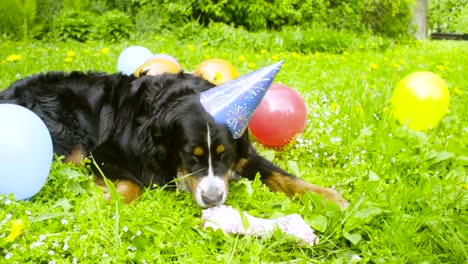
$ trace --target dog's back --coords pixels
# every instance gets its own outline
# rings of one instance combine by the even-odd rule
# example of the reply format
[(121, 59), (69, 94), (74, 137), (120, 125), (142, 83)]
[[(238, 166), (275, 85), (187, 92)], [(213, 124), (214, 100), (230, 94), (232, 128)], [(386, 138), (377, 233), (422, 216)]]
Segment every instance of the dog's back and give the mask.
[(132, 78), (119, 74), (111, 75), (99, 73), (91, 73), (73, 72), (69, 73), (57, 72), (49, 72), (49, 73), (33, 75), (15, 82), (0, 94), (0, 103), (7, 103), (16, 104), (27, 108), (36, 113), (46, 124), (53, 138), (54, 150), (58, 155), (68, 155), (72, 149), (78, 145), (95, 145), (105, 133), (109, 132), (107, 127), (112, 126), (98, 121), (103, 120), (112, 121), (112, 111), (106, 111), (105, 104), (118, 104), (122, 95), (129, 92)]

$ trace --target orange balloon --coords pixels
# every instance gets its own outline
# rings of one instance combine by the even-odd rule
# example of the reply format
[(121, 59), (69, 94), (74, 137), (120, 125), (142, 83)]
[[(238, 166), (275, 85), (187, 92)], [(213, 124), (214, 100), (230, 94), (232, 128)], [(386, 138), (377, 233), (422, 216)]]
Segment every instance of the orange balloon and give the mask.
[(204, 61), (196, 67), (193, 73), (195, 76), (199, 76), (212, 83), (216, 85), (219, 85), (228, 81), (238, 78), (240, 75), (236, 68), (229, 62), (221, 59), (210, 59)]
[(181, 66), (177, 63), (171, 60), (163, 58), (154, 58), (149, 60), (148, 60), (140, 66), (137, 69), (134, 73), (135, 78), (136, 77), (140, 77), (144, 76), (149, 75), (153, 76), (165, 73), (171, 73), (175, 74), (181, 72), (182, 70)]

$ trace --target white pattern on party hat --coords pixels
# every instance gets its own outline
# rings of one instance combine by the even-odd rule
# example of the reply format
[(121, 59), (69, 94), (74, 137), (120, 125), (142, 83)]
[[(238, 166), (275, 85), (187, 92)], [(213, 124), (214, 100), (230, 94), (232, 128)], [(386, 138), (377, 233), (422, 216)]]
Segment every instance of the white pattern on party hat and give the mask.
[(253, 114), (260, 103), (282, 65), (283, 61), (277, 63), (255, 71), (201, 93), (200, 100), (207, 112), (211, 114), (217, 123), (226, 124), (232, 133), (234, 138), (239, 138), (244, 133)]

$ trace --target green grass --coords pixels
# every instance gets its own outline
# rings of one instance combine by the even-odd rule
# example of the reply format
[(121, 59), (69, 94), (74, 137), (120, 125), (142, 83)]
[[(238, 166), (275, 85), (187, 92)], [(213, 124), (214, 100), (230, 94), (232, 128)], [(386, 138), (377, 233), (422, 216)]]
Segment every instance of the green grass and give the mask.
[[(216, 47), (201, 41), (176, 41), (167, 36), (109, 45), (102, 43), (81, 43), (0, 42), (0, 90), (15, 80), (33, 73), (55, 70), (93, 70), (115, 72), (118, 55), (123, 48), (136, 44), (145, 46), (154, 52), (165, 52), (176, 57), (188, 72), (207, 57), (216, 57), (230, 60), (243, 74), (283, 58), (287, 61), (276, 80), (293, 87), (301, 93), (308, 105), (309, 117), (306, 131), (294, 142), (283, 149), (270, 150), (256, 144), (263, 154), (273, 158), (275, 162), (306, 180), (324, 186), (333, 186), (353, 203), (348, 209), (341, 211), (331, 203), (322, 208), (320, 198), (309, 194), (300, 199), (288, 199), (284, 195), (271, 192), (257, 181), (232, 183), (228, 204), (259, 217), (272, 218), (299, 212), (316, 231), (321, 242), (315, 247), (300, 246), (294, 239), (277, 233), (261, 238), (232, 235), (201, 229), (201, 210), (192, 200), (189, 194), (160, 188), (146, 192), (138, 202), (125, 206), (119, 203), (105, 204), (100, 189), (93, 185), (87, 166), (73, 167), (55, 161), (47, 183), (37, 196), (28, 201), (16, 201), (11, 197), (0, 196), (0, 263), (48, 263), (155, 263), (159, 262), (200, 263), (250, 263), (271, 262), (304, 263), (355, 263), (360, 258), (362, 263), (466, 263), (468, 259), (468, 179), (467, 175), (468, 159), (468, 78), (468, 44), (464, 42), (428, 42), (391, 46), (383, 51), (376, 51), (370, 42), (347, 52), (336, 54), (323, 53), (305, 54), (281, 50), (264, 43), (255, 47), (239, 49), (234, 46)], [(422, 70), (437, 72), (447, 83), (451, 94), (450, 111), (437, 128), (426, 132), (414, 132), (398, 125), (389, 116), (389, 99), (396, 83), (407, 74)], [(5, 241), (17, 219), (22, 219), (24, 228), (12, 242)], [(13, 54), (21, 55), (20, 60), (13, 61)], [(102, 52), (103, 48), (109, 48), (107, 55)]]

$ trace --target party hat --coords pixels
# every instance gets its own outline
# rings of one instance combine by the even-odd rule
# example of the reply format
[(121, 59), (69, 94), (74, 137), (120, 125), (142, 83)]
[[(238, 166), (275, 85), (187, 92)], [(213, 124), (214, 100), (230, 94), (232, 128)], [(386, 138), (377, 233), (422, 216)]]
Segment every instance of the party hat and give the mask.
[(209, 90), (205, 91), (200, 94), (200, 100), (207, 112), (211, 114), (217, 123), (226, 124), (232, 133), (234, 138), (239, 138), (244, 133), (253, 114), (270, 86), (283, 63), (283, 60), (277, 63), (255, 71), (220, 85)]

